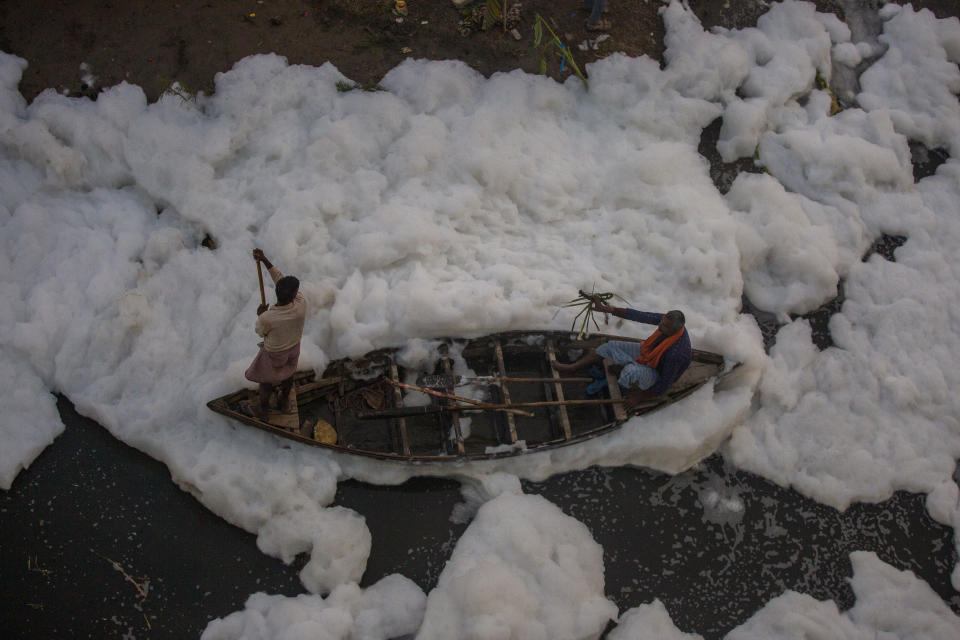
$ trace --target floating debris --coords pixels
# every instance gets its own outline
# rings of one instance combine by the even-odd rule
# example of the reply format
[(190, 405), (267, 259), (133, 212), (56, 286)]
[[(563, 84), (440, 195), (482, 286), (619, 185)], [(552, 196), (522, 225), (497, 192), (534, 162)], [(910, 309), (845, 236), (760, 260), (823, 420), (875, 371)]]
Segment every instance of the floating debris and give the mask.
[(594, 39), (589, 39), (585, 40), (578, 44), (578, 47), (581, 51), (596, 50), (598, 49), (600, 44), (611, 37), (609, 34), (603, 34)]

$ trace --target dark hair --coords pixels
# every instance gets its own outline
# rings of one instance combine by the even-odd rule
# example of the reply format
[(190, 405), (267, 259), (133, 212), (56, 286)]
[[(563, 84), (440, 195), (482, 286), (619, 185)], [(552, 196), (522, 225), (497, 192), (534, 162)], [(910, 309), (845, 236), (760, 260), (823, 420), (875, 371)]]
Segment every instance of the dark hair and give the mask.
[(299, 287), (299, 280), (293, 276), (285, 276), (276, 281), (276, 288), (277, 304), (284, 305), (290, 303), (297, 294)]
[(685, 326), (685, 316), (681, 311), (677, 310), (671, 310), (666, 313), (665, 316), (675, 330), (679, 330)]

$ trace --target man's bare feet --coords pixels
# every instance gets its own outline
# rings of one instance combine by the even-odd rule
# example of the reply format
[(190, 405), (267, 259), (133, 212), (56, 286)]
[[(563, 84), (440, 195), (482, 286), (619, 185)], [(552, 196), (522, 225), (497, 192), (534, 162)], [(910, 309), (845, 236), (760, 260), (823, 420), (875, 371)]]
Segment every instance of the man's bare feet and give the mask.
[(262, 421), (266, 421), (268, 415), (266, 410), (256, 401), (244, 401), (240, 403), (240, 411), (244, 414)]
[(290, 401), (290, 393), (278, 397), (278, 408), (281, 413), (291, 413), (292, 404)]

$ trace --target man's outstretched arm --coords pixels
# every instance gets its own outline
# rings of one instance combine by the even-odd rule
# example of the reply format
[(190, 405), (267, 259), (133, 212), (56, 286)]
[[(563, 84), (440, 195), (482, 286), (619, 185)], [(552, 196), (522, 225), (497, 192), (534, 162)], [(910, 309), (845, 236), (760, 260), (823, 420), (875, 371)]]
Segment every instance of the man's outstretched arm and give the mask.
[(625, 307), (617, 307), (600, 302), (594, 302), (593, 307), (595, 312), (606, 313), (618, 317), (633, 321), (655, 325), (659, 324), (663, 314), (645, 312)]

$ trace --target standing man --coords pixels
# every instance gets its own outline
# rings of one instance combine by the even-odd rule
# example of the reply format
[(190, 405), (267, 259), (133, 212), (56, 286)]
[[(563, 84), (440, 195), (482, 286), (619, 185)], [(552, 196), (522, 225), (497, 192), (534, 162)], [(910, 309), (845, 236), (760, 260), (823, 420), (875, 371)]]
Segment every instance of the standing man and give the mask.
[(625, 391), (625, 404), (630, 407), (642, 402), (659, 399), (665, 395), (668, 389), (682, 374), (692, 361), (692, 349), (688, 334), (685, 330), (685, 316), (680, 310), (673, 310), (663, 314), (644, 312), (628, 308), (613, 307), (594, 300), (594, 310), (646, 324), (657, 325), (657, 330), (642, 342), (610, 341), (589, 352), (577, 361), (570, 364), (555, 363), (557, 372), (568, 374), (583, 368), (600, 363), (605, 357), (621, 368), (618, 383)]
[(258, 307), (255, 332), (263, 338), (259, 352), (245, 373), (247, 380), (259, 383), (259, 404), (250, 407), (255, 417), (264, 420), (267, 416), (268, 402), (275, 385), (280, 385), (278, 408), (285, 413), (289, 408), (289, 396), (293, 382), (292, 377), (296, 371), (300, 352), (300, 343), (305, 322), (307, 306), (306, 299), (299, 291), (299, 280), (292, 276), (285, 276), (269, 261), (258, 247), (252, 251), (254, 259), (266, 266), (275, 284), (277, 303), (272, 307), (263, 303)]

